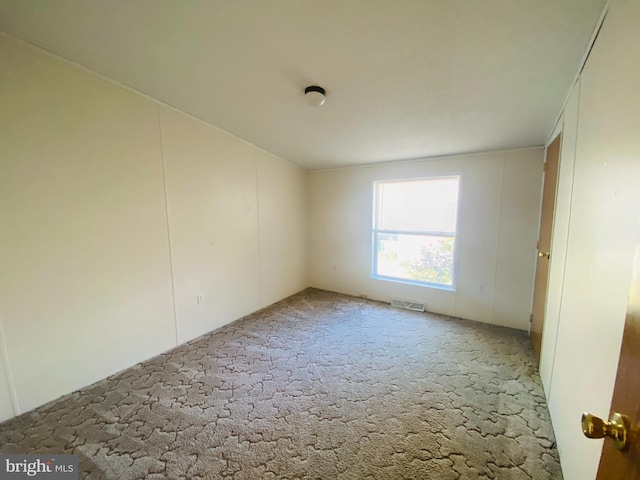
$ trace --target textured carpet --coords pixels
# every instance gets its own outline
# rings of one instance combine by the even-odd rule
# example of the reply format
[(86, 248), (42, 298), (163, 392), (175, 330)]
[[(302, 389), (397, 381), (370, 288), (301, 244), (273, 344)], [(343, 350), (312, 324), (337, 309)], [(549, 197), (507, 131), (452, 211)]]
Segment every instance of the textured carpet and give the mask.
[(373, 302), (310, 289), (162, 355), (0, 425), (0, 451), (4, 453), (74, 453), (80, 456), (81, 478), (136, 479), (354, 479), (562, 479), (549, 417), (526, 333), (430, 314), (410, 312)]

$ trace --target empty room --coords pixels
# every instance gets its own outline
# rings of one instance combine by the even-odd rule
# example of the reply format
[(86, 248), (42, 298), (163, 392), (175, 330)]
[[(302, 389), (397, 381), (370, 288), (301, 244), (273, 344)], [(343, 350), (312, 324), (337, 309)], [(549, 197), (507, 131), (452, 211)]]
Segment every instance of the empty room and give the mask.
[(640, 133), (640, 0), (330, 0), (315, 2), (304, 0), (0, 0), (0, 478), (82, 479), (532, 479), (599, 480), (640, 479), (640, 381)]

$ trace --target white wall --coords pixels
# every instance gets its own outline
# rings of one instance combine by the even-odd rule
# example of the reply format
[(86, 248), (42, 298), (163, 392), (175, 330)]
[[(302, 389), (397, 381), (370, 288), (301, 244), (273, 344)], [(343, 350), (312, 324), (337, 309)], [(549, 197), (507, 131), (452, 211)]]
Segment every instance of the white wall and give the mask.
[[(393, 296), (424, 301), (430, 311), (522, 329), (528, 329), (531, 306), (534, 266), (541, 188), (543, 149), (526, 149), (372, 166), (312, 172), (309, 179), (310, 201), (310, 284), (315, 287), (387, 301)], [(458, 240), (457, 287), (455, 292), (371, 278), (371, 234), (374, 181), (434, 176), (461, 175), (461, 196)]]
[[(182, 114), (166, 108), (161, 108), (161, 120), (163, 153), (165, 160), (167, 193), (177, 313), (178, 342), (182, 343), (260, 308), (260, 278), (256, 170), (253, 147)], [(196, 299), (198, 294), (204, 295), (204, 303), (198, 305)], [(244, 299), (238, 302), (241, 291)]]
[(162, 165), (159, 159), (159, 136), (156, 104), (0, 37), (0, 134), (2, 147), (0, 185), (0, 309), (7, 350), (20, 409), (24, 411), (118, 371), (175, 345)]
[(259, 216), (261, 280), (261, 306), (267, 306), (307, 287), (308, 206), (307, 185), (308, 174), (283, 162), (278, 158), (264, 151), (256, 150)]
[[(640, 51), (640, 2), (633, 0), (613, 0), (607, 17), (580, 79), (580, 83), (565, 113), (565, 129), (571, 137), (577, 128), (577, 142), (574, 150), (563, 150), (562, 162), (572, 163), (571, 155), (575, 152), (575, 165), (572, 179), (561, 178), (559, 182), (560, 193), (554, 235), (567, 242), (564, 273), (561, 269), (551, 268), (549, 285), (563, 285), (559, 304), (555, 294), (547, 309), (550, 318), (557, 319), (557, 340), (553, 341), (553, 332), (545, 335), (541, 365), (565, 480), (591, 480), (595, 478), (603, 440), (587, 440), (580, 431), (580, 418), (583, 411), (589, 411), (604, 418), (608, 417), (616, 373), (625, 314), (640, 205), (640, 101), (637, 88), (640, 83), (640, 65), (636, 60), (636, 52)], [(551, 351), (555, 342), (555, 356)]]
[[(0, 357), (9, 359), (11, 381), (0, 364), (0, 420), (24, 411), (100, 379), (306, 287), (306, 221), (299, 208), (304, 209), (305, 172), (223, 132), (0, 35), (0, 225), (0, 314), (5, 340)], [(9, 387), (15, 388), (19, 408), (10, 406)], [(196, 305), (196, 294), (204, 294), (205, 303)], [(264, 285), (261, 277), (281, 286)], [(261, 201), (267, 218), (260, 218)], [(265, 264), (261, 264), (261, 251), (265, 251)]]
[[(306, 173), (278, 158), (172, 109), (161, 107), (160, 114), (163, 154), (165, 166), (177, 317), (178, 342), (182, 343), (306, 288)], [(197, 304), (197, 295), (203, 295), (204, 303)]]

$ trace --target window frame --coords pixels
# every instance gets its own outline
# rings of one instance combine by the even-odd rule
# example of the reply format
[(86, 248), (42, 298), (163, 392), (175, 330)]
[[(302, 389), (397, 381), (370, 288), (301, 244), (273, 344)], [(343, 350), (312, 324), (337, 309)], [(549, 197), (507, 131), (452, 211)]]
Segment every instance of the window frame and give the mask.
[[(462, 179), (461, 173), (423, 177), (416, 177), (373, 181), (372, 249), (371, 262), (371, 278), (381, 280), (449, 291), (456, 291), (457, 281), (457, 268), (459, 225), (460, 221), (460, 206)], [(456, 202), (456, 223), (454, 232), (410, 231), (380, 229), (376, 228), (381, 219), (381, 196), (379, 192), (379, 186), (383, 184), (427, 181), (428, 180), (442, 180), (445, 179), (457, 179), (458, 183)], [(452, 279), (451, 285), (442, 284), (378, 274), (378, 237), (380, 233), (386, 234), (425, 236), (434, 237), (453, 238), (453, 258), (451, 275)]]

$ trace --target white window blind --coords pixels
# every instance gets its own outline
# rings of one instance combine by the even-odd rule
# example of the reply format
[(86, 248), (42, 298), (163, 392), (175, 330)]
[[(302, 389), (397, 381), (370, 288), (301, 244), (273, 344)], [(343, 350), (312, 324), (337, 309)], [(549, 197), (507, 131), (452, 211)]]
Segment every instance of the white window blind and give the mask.
[(380, 202), (380, 214), (378, 228), (382, 230), (411, 231), (454, 233), (456, 229), (457, 217), (458, 189), (459, 178), (441, 178), (421, 180), (401, 181), (378, 183)]

